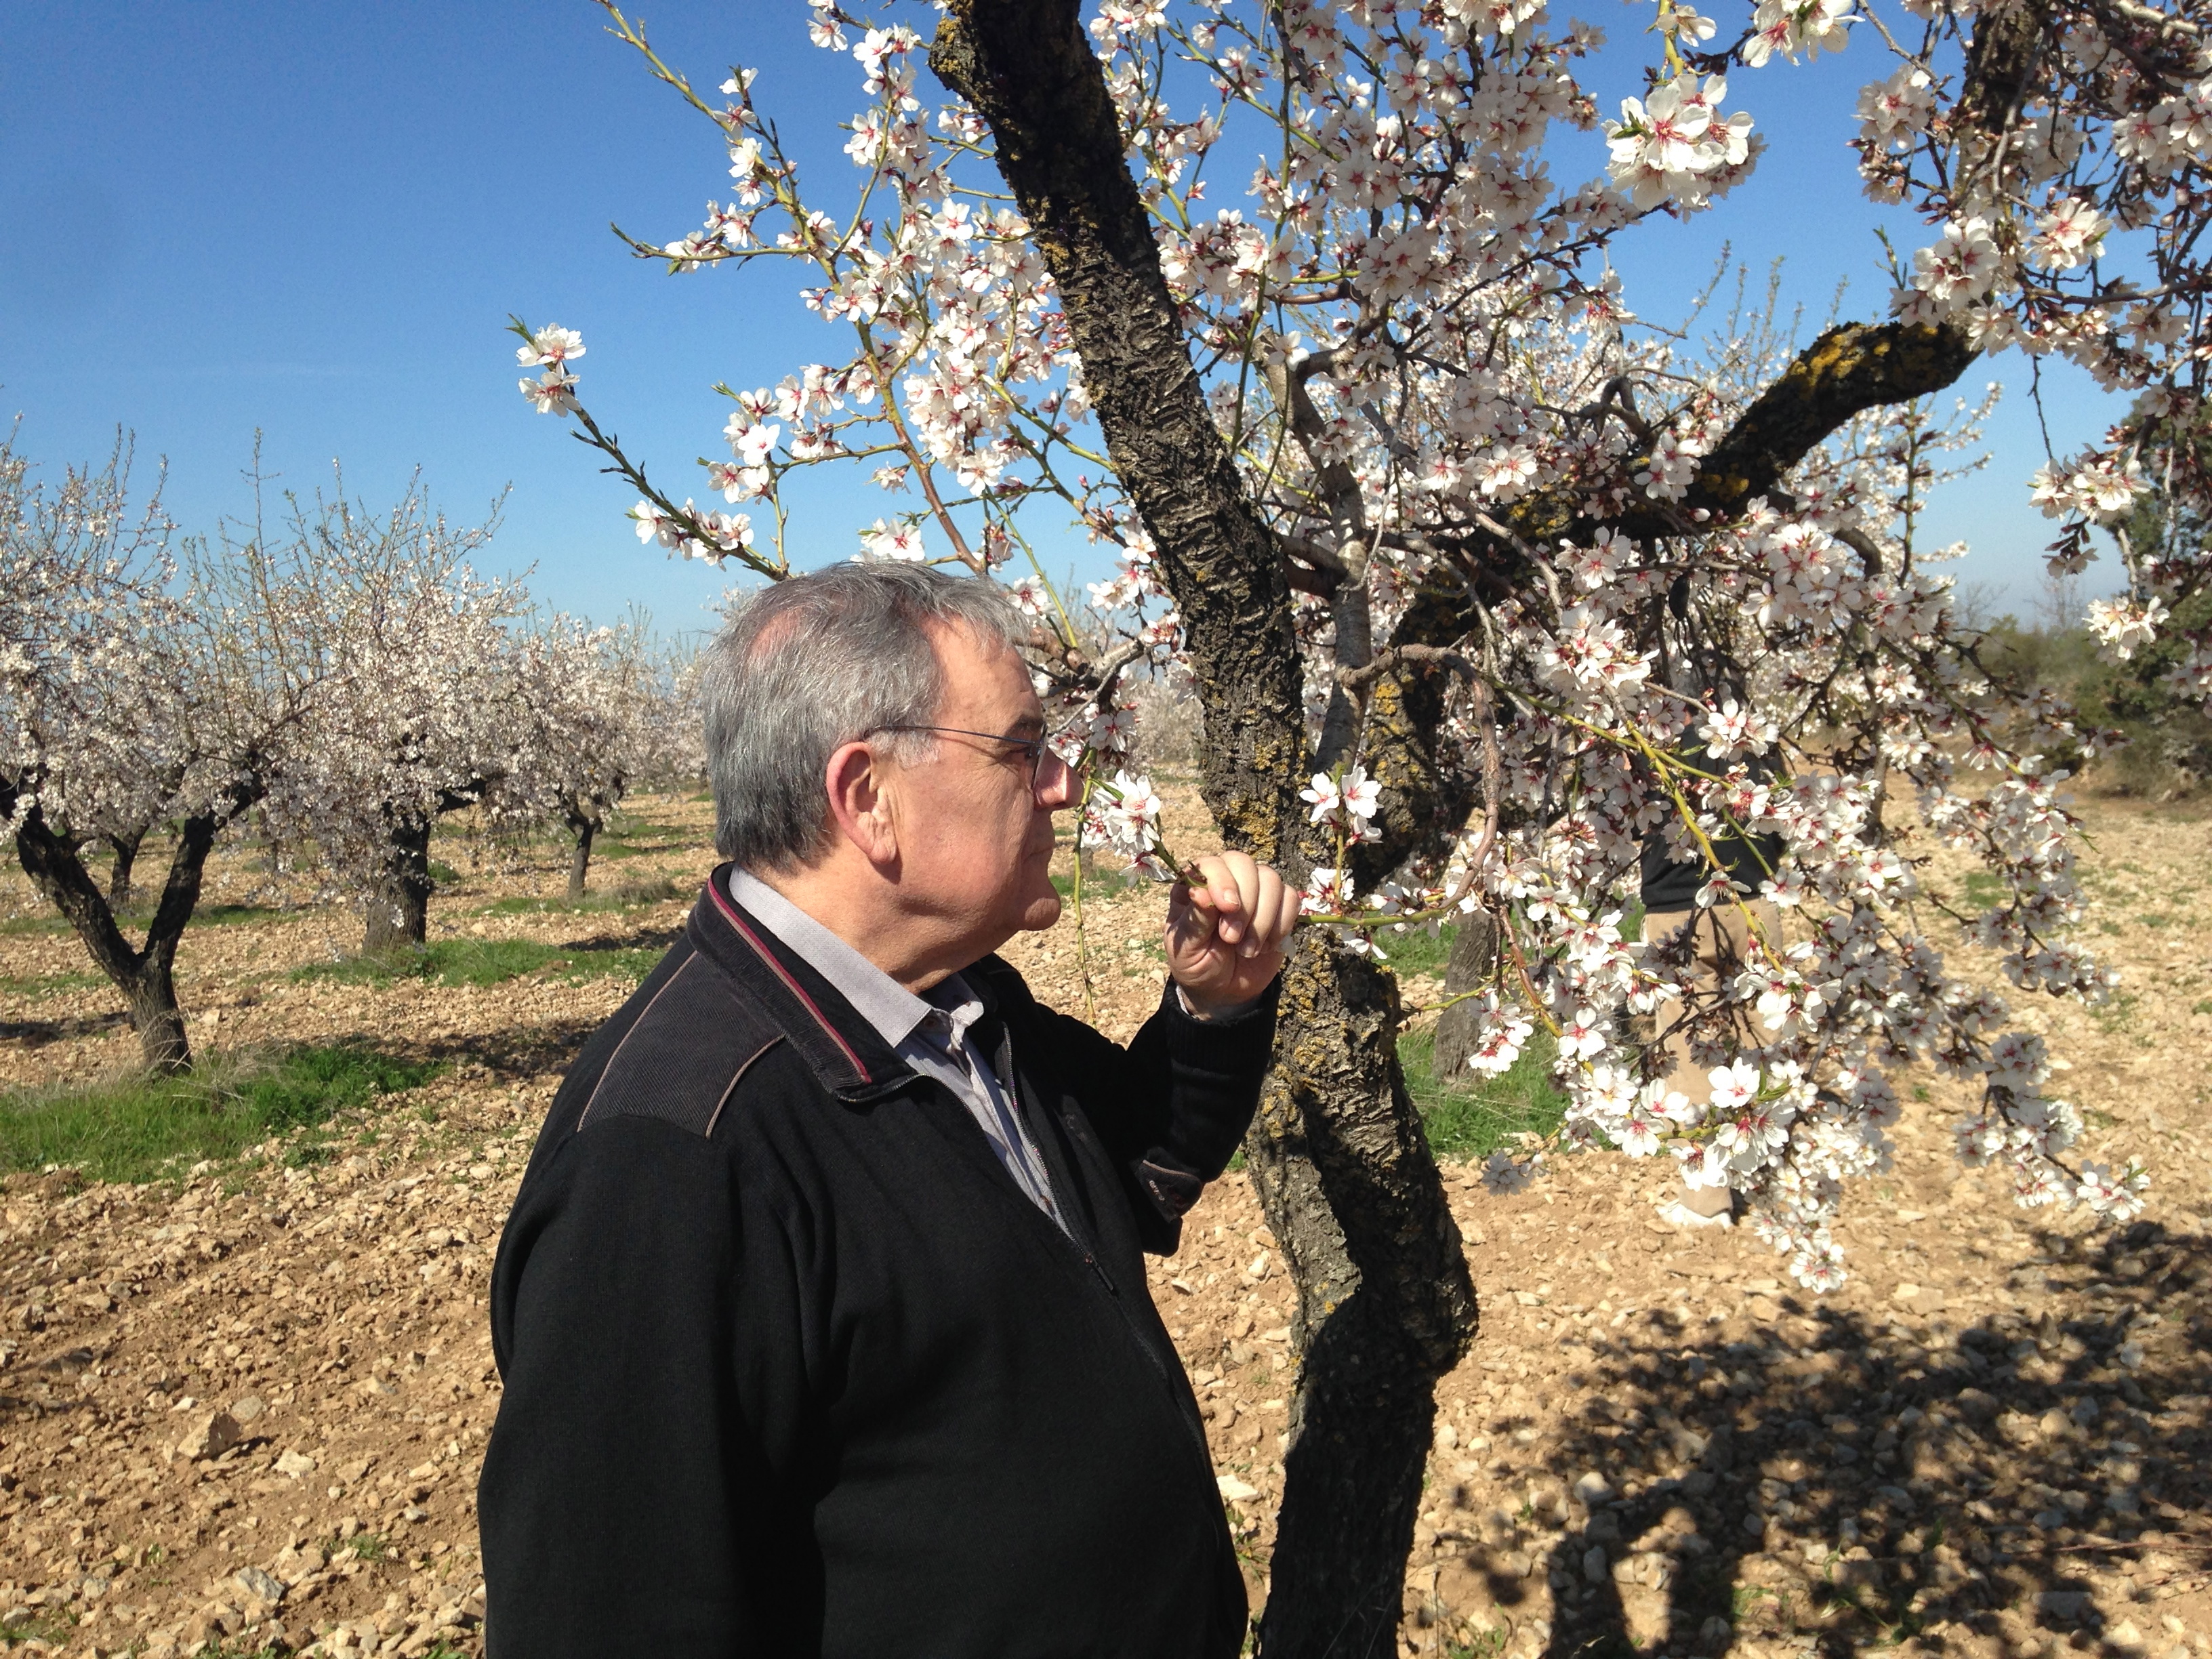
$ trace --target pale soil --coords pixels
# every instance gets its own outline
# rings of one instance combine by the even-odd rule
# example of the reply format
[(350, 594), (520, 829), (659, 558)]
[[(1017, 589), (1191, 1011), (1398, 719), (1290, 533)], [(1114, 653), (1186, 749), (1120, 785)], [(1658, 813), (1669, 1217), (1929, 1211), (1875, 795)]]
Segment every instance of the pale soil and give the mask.
[[(1672, 1232), (1656, 1219), (1662, 1171), (1605, 1154), (1570, 1160), (1517, 1198), (1486, 1193), (1466, 1165), (1445, 1172), (1485, 1304), (1481, 1340), (1440, 1390), (1439, 1432), (1407, 1579), (1404, 1652), (1570, 1655), (1594, 1646), (1762, 1656), (1889, 1644), (1963, 1654), (2212, 1653), (2205, 1488), (2212, 1312), (2206, 1242), (2212, 1009), (2201, 822), (2092, 800), (2094, 933), (2127, 980), (2105, 1010), (2032, 1007), (2094, 1122), (2090, 1157), (2143, 1156), (2154, 1172), (2149, 1216), (2122, 1237), (2089, 1236), (2075, 1218), (2026, 1212), (1951, 1158), (1942, 1082), (1902, 1127), (1894, 1177), (1857, 1198), (1839, 1230), (1854, 1279), (1822, 1301), (1782, 1283), (1779, 1261), (1746, 1234)], [(479, 1651), (472, 1498), (477, 1457), (498, 1399), (483, 1307), (491, 1250), (545, 1103), (580, 1038), (627, 994), (626, 981), (539, 976), (481, 990), (292, 983), (285, 970), (351, 947), (359, 921), (341, 907), (307, 908), (295, 917), (193, 930), (179, 975), (203, 1045), (366, 1038), (392, 1052), (452, 1062), (436, 1079), (342, 1126), (337, 1159), (312, 1170), (268, 1163), (147, 1187), (83, 1186), (68, 1172), (10, 1177), (0, 1201), (0, 1644), (100, 1656), (319, 1644), (325, 1653)], [(1245, 1182), (1231, 1175), (1207, 1195), (1152, 1287), (1198, 1384), (1256, 1593), (1281, 1490), (1290, 1290)], [(70, 936), (0, 935), (0, 1085), (86, 1077), (127, 1066), (136, 1050), (106, 991), (25, 986), (87, 965)], [(433, 936), (522, 936), (571, 947), (665, 942), (685, 901), (599, 913), (483, 915), (495, 896), (561, 890), (560, 848), (538, 847), (520, 870), (471, 869), (467, 846), (440, 845), (465, 878), (433, 905)], [(1156, 891), (1093, 900), (1086, 939), (1099, 1024), (1125, 1036), (1159, 995)], [(594, 887), (704, 872), (704, 807), (651, 801), (660, 848), (595, 869)], [(1042, 995), (1082, 1010), (1075, 938), (1067, 927), (1009, 948)], [(225, 862), (211, 900), (243, 901), (257, 877)], [(1171, 824), (1178, 847), (1200, 844), (1194, 803), (1179, 791)], [(210, 1458), (210, 1413), (221, 1407), (243, 1437)], [(15, 877), (0, 885), (0, 915), (33, 907)], [(1939, 860), (1929, 879), (1955, 887), (1963, 872)]]

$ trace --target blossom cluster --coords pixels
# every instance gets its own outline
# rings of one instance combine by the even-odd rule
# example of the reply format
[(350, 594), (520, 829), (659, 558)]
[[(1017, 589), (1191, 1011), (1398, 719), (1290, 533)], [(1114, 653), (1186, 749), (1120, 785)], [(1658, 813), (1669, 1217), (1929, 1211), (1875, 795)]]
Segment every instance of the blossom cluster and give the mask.
[[(2054, 571), (2079, 573), (2108, 533), (2119, 543), (2123, 624), (2104, 612), (2087, 620), (2115, 657), (2136, 650), (2212, 577), (2201, 538), (2147, 546), (2125, 526), (2154, 482), (2142, 467), (2145, 447), (2199, 420), (2208, 389), (2206, 230), (2212, 226), (2212, 196), (2204, 186), (2212, 135), (2212, 15), (2200, 0), (2141, 6), (2043, 9), (2019, 21), (2019, 37), (1983, 55), (1998, 84), (1976, 88), (1973, 43), (1987, 14), (1954, 0), (1907, 0), (1905, 15), (1881, 36), (1897, 66), (1861, 94), (1858, 149), (1868, 190), (1878, 199), (1905, 203), (1941, 233), (1913, 254), (1893, 300), (1900, 318), (1954, 325), (1979, 349), (2067, 357), (2109, 390), (2136, 392), (2134, 410), (2088, 453), (2052, 461), (2033, 479), (2033, 499), (2062, 525), (2049, 552)], [(2162, 479), (2169, 525), (2190, 521), (2197, 478)], [(2212, 647), (2202, 624), (2185, 641), (2190, 659)], [(2174, 681), (2183, 696), (2203, 695), (2185, 669)]]

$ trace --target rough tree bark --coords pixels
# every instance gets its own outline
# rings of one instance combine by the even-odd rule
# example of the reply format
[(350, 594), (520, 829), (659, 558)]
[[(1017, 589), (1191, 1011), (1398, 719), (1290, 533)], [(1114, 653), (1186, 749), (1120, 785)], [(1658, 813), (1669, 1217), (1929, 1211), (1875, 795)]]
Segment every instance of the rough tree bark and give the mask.
[[(1256, 1188), (1298, 1291), (1293, 1330), (1301, 1358), (1261, 1649), (1272, 1659), (1389, 1650), (1401, 1615), (1403, 1577), (1432, 1427), (1434, 1387), (1472, 1343), (1478, 1310), (1462, 1244), (1395, 1057), (1396, 985), (1387, 972), (1310, 933), (1301, 937), (1288, 964), (1275, 1060), (1246, 1151)], [(1206, 407), (1099, 70), (1070, 0), (956, 0), (932, 49), (932, 67), (991, 124), (1000, 163), (1054, 275), (1115, 467), (1158, 547), (1158, 565), (1182, 612), (1206, 720), (1200, 787), (1226, 839), (1301, 876), (1321, 848), (1306, 842), (1297, 793), (1310, 764), (1285, 562), (1276, 538), (1255, 510)]]
[[(1367, 573), (1371, 552), (1360, 485), (1350, 465), (1341, 460), (1319, 461), (1314, 451), (1325, 426), (1308, 390), (1310, 375), (1330, 360), (1325, 356), (1309, 358), (1297, 366), (1271, 360), (1264, 372), (1277, 405), (1289, 411), (1292, 434), (1310, 459), (1316, 460), (1316, 494), (1328, 507), (1335, 544), (1322, 556), (1332, 580), (1322, 583), (1331, 610), (1333, 630), (1332, 660), (1340, 670), (1364, 668), (1373, 659), (1372, 615)], [(1353, 702), (1341, 684), (1333, 688), (1314, 756), (1318, 767), (1334, 773), (1350, 759), (1360, 735)]]
[(107, 891), (107, 898), (111, 908), (119, 908), (129, 904), (133, 897), (133, 875), (135, 861), (143, 840), (144, 831), (141, 830), (126, 834), (109, 834), (103, 837), (112, 852), (113, 857)]
[(95, 963), (122, 994), (147, 1066), (165, 1073), (183, 1073), (192, 1064), (190, 1045), (173, 977), (176, 947), (198, 901), (206, 861), (221, 826), (249, 802), (234, 799), (220, 816), (211, 813), (185, 819), (166, 883), (143, 949), (133, 949), (117, 925), (112, 904), (81, 860), (74, 839), (57, 833), (34, 807), (15, 833), (18, 860), (40, 891), (68, 920)]
[(568, 873), (567, 896), (571, 901), (580, 900), (586, 896), (587, 874), (598, 824), (596, 820), (572, 815), (568, 822), (574, 841)]
[[(1467, 996), (1491, 981), (1498, 959), (1498, 933), (1493, 918), (1480, 911), (1459, 923), (1447, 963), (1443, 988), (1447, 998)], [(1464, 1068), (1480, 1041), (1475, 1001), (1470, 998), (1447, 1006), (1440, 1015), (1433, 1035), (1432, 1072), (1438, 1079), (1455, 1077)]]
[(427, 905), (434, 885), (430, 874), (428, 852), (433, 820), (428, 817), (399, 817), (390, 820), (384, 866), (371, 889), (367, 902), (362, 955), (368, 957), (387, 957), (424, 946), (427, 936)]

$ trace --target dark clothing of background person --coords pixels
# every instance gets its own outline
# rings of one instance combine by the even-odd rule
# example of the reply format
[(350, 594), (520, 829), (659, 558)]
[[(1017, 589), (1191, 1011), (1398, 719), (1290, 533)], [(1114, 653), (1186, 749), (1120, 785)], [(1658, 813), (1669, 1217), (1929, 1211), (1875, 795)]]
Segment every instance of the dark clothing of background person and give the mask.
[[(1712, 873), (1701, 851), (1692, 841), (1685, 849), (1686, 856), (1677, 860), (1668, 843), (1670, 829), (1680, 824), (1680, 817), (1669, 800), (1667, 817), (1644, 834), (1641, 846), (1640, 896), (1647, 913), (1694, 909), (1697, 893)], [(1783, 837), (1771, 833), (1747, 836), (1725, 830), (1712, 836), (1712, 848), (1738, 891), (1754, 896), (1778, 865), (1783, 852)], [(1724, 773), (1731, 763), (1717, 761), (1701, 746), (1680, 751), (1677, 758), (1691, 767), (1716, 775)], [(1771, 781), (1779, 772), (1770, 757), (1754, 757), (1745, 763), (1754, 777)]]
[[(1697, 895), (1712, 874), (1703, 852), (1692, 841), (1678, 860), (1668, 846), (1668, 830), (1680, 821), (1670, 801), (1668, 817), (1644, 833), (1641, 851), (1642, 939), (1660, 946), (1687, 929), (1692, 935), (1691, 990), (1701, 999), (1710, 999), (1740, 972), (1749, 933), (1746, 913), (1771, 938), (1777, 937), (1774, 908), (1757, 895), (1778, 866), (1784, 847), (1782, 836), (1771, 833), (1746, 836), (1724, 827), (1711, 837), (1712, 848), (1742, 902), (1723, 899), (1705, 909), (1697, 907)], [(1667, 1082), (1692, 1104), (1705, 1105), (1712, 1095), (1710, 1068), (1698, 1063), (1686, 1012), (1680, 1004), (1673, 1002), (1655, 1016), (1651, 1032), (1665, 1047)], [(1674, 1202), (1688, 1214), (1674, 1216), (1679, 1224), (1697, 1224), (1698, 1217), (1713, 1222), (1732, 1214), (1735, 1199), (1728, 1185), (1691, 1185), (1686, 1176)], [(1731, 1017), (1730, 1030), (1741, 1049), (1756, 1047), (1759, 1038), (1746, 1003)], [(1699, 744), (1677, 752), (1681, 762), (1707, 773), (1723, 773), (1729, 768)], [(1780, 770), (1771, 757), (1753, 757), (1746, 763), (1753, 776), (1771, 781)]]
[(479, 1492), (492, 1659), (796, 1656), (1012, 1659), (1049, 1655), (1229, 1659), (1240, 1649), (1246, 1601), (1194, 1397), (1148, 1294), (1142, 1254), (1173, 1250), (1188, 1205), (1225, 1164), (1249, 1121), (1272, 1043), (1274, 993), (1243, 1019), (1206, 1024), (1184, 1012), (1173, 988), (1127, 1049), (1036, 1002), (1016, 971), (993, 956), (965, 971), (1000, 1025), (988, 1036), (1048, 1168), (1066, 1231), (1024, 1194), (951, 1091), (908, 1069), (824, 979), (732, 902), (719, 872), (663, 963), (587, 1046), (553, 1103), (501, 1243), (491, 1292), (495, 1350), (506, 1386)]

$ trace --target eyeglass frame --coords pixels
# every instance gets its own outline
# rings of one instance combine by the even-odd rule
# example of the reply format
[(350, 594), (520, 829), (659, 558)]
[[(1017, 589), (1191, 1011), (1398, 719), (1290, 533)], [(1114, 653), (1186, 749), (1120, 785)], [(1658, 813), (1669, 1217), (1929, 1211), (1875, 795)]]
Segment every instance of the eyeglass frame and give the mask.
[(1045, 758), (1049, 755), (1060, 759), (1064, 767), (1069, 763), (1051, 747), (1055, 738), (1064, 733), (1047, 732), (1034, 738), (1023, 738), (1006, 733), (993, 733), (962, 728), (951, 728), (934, 726), (900, 724), (876, 727), (861, 735), (865, 738), (884, 732), (906, 732), (970, 736), (1028, 752), (1031, 772), (1030, 787), (1033, 794), (1042, 787), (1042, 772)]

